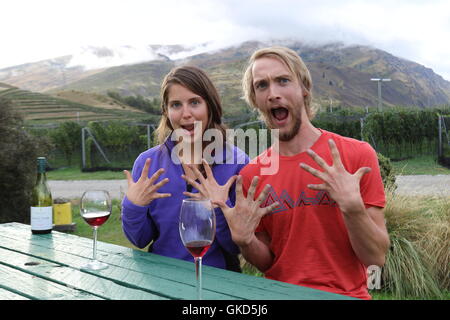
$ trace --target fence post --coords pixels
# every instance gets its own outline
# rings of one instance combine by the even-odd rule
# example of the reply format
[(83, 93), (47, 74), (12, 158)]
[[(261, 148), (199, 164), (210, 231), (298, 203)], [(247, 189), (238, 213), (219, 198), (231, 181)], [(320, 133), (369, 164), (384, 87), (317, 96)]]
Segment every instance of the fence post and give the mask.
[(86, 162), (85, 145), (85, 128), (82, 128), (82, 168), (85, 168), (86, 166)]
[(438, 158), (439, 160), (442, 156), (442, 148), (443, 150), (442, 143), (442, 116), (440, 115), (438, 115)]
[(363, 134), (364, 122), (364, 118), (360, 118), (360, 129), (361, 141), (364, 141)]
[(151, 147), (150, 130), (150, 126), (151, 125), (147, 124), (147, 145), (149, 150)]

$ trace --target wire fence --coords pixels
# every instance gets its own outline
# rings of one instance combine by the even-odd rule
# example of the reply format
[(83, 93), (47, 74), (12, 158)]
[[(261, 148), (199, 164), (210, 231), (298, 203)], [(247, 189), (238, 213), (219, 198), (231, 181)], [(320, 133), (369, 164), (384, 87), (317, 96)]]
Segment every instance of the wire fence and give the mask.
[[(27, 127), (29, 132), (42, 138), (45, 146), (45, 151), (50, 167), (55, 168), (78, 166), (84, 171), (117, 170), (130, 169), (139, 154), (155, 145), (153, 135), (156, 125), (143, 123), (132, 123), (116, 121), (107, 122), (91, 122), (84, 127), (74, 122), (57, 125)], [(446, 115), (425, 120), (421, 119), (405, 120), (395, 122), (387, 115), (368, 114), (356, 115), (336, 115), (324, 114), (314, 118), (313, 123), (316, 127), (355, 139), (367, 141), (378, 152), (395, 161), (425, 155), (434, 155), (442, 165), (450, 166), (450, 116)], [(250, 155), (257, 156), (252, 152), (254, 145), (261, 146), (261, 140), (268, 141), (266, 147), (270, 145), (273, 137), (262, 120), (255, 120), (235, 125), (233, 131), (239, 131), (245, 135), (245, 144), (237, 145)], [(255, 135), (247, 134), (254, 129)], [(434, 126), (427, 123), (434, 121)], [(416, 125), (409, 124), (414, 120)], [(233, 142), (237, 144), (237, 138)]]

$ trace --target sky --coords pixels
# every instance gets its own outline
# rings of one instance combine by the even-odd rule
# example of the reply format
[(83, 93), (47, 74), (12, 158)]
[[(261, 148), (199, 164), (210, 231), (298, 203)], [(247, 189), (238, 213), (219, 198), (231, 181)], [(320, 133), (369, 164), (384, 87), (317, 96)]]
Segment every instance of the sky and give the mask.
[[(138, 0), (15, 0), (2, 3), (0, 15), (0, 68), (73, 54), (81, 60), (87, 47), (122, 48), (122, 53), (113, 64), (123, 60), (127, 63), (139, 62), (149, 58), (147, 49), (148, 44), (179, 44), (211, 50), (234, 45), (249, 40), (292, 39), (318, 45), (338, 41), (351, 45), (369, 45), (433, 69), (435, 73), (450, 81), (450, 1), (446, 0), (303, 0)], [(134, 47), (133, 51), (124, 49), (126, 45)]]

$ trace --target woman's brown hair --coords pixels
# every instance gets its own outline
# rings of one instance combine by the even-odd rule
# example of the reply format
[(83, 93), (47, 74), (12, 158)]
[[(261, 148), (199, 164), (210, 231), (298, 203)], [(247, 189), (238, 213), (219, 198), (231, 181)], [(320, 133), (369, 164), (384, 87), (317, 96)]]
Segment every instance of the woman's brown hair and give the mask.
[(206, 73), (202, 70), (193, 66), (183, 66), (172, 69), (165, 77), (162, 83), (160, 92), (162, 116), (157, 129), (155, 130), (155, 134), (158, 144), (162, 144), (171, 133), (173, 129), (171, 125), (167, 114), (169, 90), (173, 84), (177, 84), (183, 86), (194, 93), (202, 97), (206, 102), (208, 110), (208, 122), (205, 130), (214, 128), (220, 130), (225, 142), (226, 136), (226, 127), (222, 123), (222, 108), (220, 98), (216, 88)]

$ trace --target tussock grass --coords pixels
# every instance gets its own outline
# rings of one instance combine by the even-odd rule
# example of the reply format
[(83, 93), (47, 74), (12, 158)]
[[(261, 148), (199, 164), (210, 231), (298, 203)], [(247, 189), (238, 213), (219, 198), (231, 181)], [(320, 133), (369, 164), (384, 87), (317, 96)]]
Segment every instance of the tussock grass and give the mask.
[(391, 242), (391, 248), (387, 255), (386, 263), (383, 269), (384, 290), (391, 293), (395, 299), (411, 298), (430, 299), (442, 299), (450, 289), (449, 282), (449, 273), (450, 269), (449, 262), (450, 253), (449, 249), (450, 237), (450, 198), (426, 197), (413, 197), (403, 196), (387, 190), (387, 205), (385, 211), (386, 222)]

